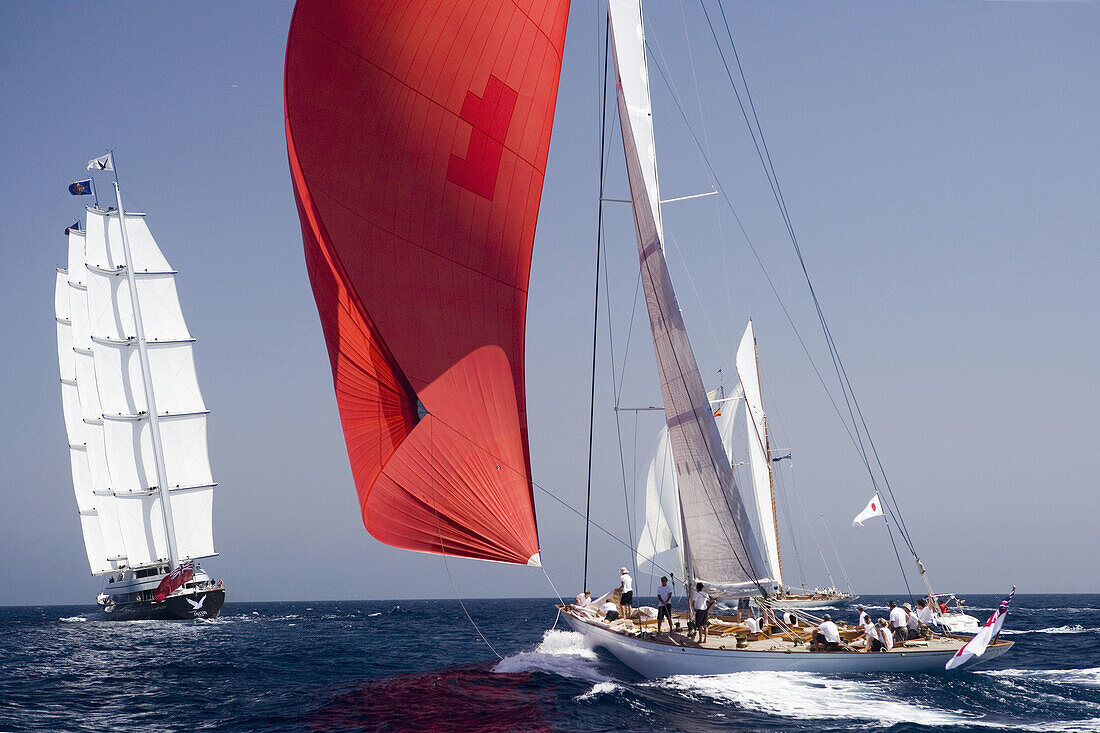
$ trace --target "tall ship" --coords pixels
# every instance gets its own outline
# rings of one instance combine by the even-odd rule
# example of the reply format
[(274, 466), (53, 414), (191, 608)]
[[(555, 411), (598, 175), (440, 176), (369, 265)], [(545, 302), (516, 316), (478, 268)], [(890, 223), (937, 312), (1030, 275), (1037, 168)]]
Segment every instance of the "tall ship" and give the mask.
[[(212, 531), (213, 481), (207, 445), (207, 411), (196, 377), (192, 338), (182, 314), (173, 270), (156, 243), (142, 213), (124, 211), (116, 175), (114, 182), (116, 206), (103, 209), (97, 204), (86, 208), (85, 225), (67, 228), (68, 265), (56, 273), (55, 308), (62, 401), (75, 496), (87, 557), (92, 574), (105, 580), (97, 602), (105, 617), (112, 620), (210, 618), (218, 615), (225, 600), (226, 587), (203, 570), (198, 560), (216, 555)], [(91, 161), (88, 169), (114, 171), (113, 155)], [(69, 187), (75, 195), (94, 188), (90, 185)]]

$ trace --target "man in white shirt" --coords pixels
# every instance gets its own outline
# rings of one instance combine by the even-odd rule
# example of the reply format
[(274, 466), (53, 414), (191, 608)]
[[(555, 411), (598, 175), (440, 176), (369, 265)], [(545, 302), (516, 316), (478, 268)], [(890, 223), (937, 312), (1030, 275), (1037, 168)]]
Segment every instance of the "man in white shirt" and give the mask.
[(612, 622), (620, 618), (618, 607), (619, 606), (610, 600), (600, 607), (600, 612), (604, 614), (605, 620)]
[(696, 629), (698, 633), (698, 641), (704, 644), (707, 640), (707, 632), (709, 609), (713, 603), (708, 594), (703, 591), (703, 583), (699, 582), (696, 585), (696, 590), (691, 600), (691, 605), (694, 612), (694, 621)]
[(822, 623), (817, 628), (814, 633), (814, 640), (819, 644), (824, 645), (826, 651), (835, 651), (839, 649), (840, 645), (840, 638), (838, 626), (831, 619), (830, 614), (824, 614)]
[(875, 651), (882, 647), (882, 643), (878, 639), (877, 627), (874, 621), (868, 615), (864, 614), (864, 620), (862, 624), (862, 628), (864, 643), (863, 653)]
[(889, 623), (891, 631), (893, 632), (895, 641), (904, 642), (907, 637), (907, 615), (905, 611), (897, 605), (894, 601), (890, 601)]
[(857, 605), (858, 619), (858, 624), (863, 627), (870, 620), (869, 616), (862, 605)]
[(575, 598), (575, 605), (582, 607), (586, 607), (592, 605), (593, 601), (589, 590), (585, 590), (582, 594), (577, 595)]
[(920, 623), (930, 630), (935, 623), (933, 611), (931, 607), (925, 599), (922, 598), (917, 600), (917, 606), (916, 615)]
[(907, 615), (907, 640), (913, 640), (921, 637), (920, 626), (921, 625), (917, 615), (912, 609), (912, 606), (908, 603), (904, 603), (903, 608)]
[(668, 583), (668, 578), (664, 576), (661, 579), (661, 585), (657, 590), (657, 597), (659, 602), (657, 614), (657, 632), (661, 632), (661, 623), (663, 618), (667, 618), (670, 632), (672, 631), (671, 607), (671, 600), (673, 589)]
[(630, 619), (632, 615), (633, 585), (633, 581), (625, 566), (620, 569), (620, 596), (619, 605), (622, 618), (626, 619)]

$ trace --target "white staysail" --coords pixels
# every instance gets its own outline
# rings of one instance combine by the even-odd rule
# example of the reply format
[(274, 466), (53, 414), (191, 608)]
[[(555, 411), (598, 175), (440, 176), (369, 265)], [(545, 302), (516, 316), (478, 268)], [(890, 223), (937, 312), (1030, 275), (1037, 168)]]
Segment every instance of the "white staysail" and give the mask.
[(659, 193), (641, 10), (637, 0), (610, 0), (610, 26), (617, 79), (617, 97), (640, 257), (642, 281), (648, 310), (679, 493), (687, 577), (699, 580), (726, 594), (755, 594), (773, 587), (729, 465), (689, 341), (664, 257)]
[(744, 393), (747, 407), (746, 427), (754, 500), (766, 559), (770, 576), (782, 584), (782, 575), (777, 532), (778, 525), (775, 504), (770, 449), (765, 415), (762, 403), (762, 394), (753, 326), (750, 320), (743, 335), (736, 356), (736, 366)]
[[(75, 402), (62, 382), (67, 417), (70, 403), (79, 407), (82, 423), (90, 430), (88, 470), (97, 497), (109, 507), (105, 513), (97, 504), (102, 526), (108, 514), (114, 525), (112, 550), (118, 558), (111, 568), (161, 565), (172, 557), (169, 544), (174, 535), (177, 560), (214, 555), (211, 506), (214, 484), (209, 462), (206, 432), (207, 411), (197, 380), (192, 350), (194, 341), (186, 327), (175, 286), (175, 274), (154, 241), (142, 214), (124, 215), (134, 279), (128, 278), (119, 212), (88, 209), (86, 233), (80, 233), (82, 247), (70, 247), (70, 272), (80, 272), (76, 282), (70, 274), (74, 362), (78, 398)], [(131, 281), (140, 307), (152, 394), (157, 412), (163, 469), (172, 511), (164, 512), (151, 421), (138, 344), (138, 329), (134, 317)], [(172, 517), (172, 533), (165, 526), (165, 516)]]

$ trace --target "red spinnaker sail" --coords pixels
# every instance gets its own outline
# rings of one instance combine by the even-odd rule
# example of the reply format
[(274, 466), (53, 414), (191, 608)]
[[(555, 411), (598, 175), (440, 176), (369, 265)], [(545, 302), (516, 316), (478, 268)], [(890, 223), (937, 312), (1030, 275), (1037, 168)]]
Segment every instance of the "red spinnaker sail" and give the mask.
[(285, 75), (286, 136), (308, 270), (329, 352), (340, 415), (365, 526), (380, 541), (406, 549), (525, 564), (538, 556), (525, 409), (524, 325), (531, 252), (550, 139), (568, 12), (568, 0), (299, 0), (288, 38)]

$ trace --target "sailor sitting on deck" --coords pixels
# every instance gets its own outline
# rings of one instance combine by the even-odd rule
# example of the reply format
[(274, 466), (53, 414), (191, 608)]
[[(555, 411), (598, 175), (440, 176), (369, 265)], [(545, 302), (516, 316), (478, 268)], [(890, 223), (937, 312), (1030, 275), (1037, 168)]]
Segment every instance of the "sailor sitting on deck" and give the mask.
[(920, 624), (921, 630), (925, 635), (926, 639), (931, 634), (932, 626), (935, 624), (934, 615), (931, 607), (925, 599), (922, 598), (917, 600), (917, 608), (915, 614)]
[(593, 600), (591, 596), (591, 592), (588, 590), (584, 590), (582, 594), (578, 594), (575, 599), (575, 605), (582, 607), (586, 607), (593, 604)]
[(872, 646), (872, 651), (891, 651), (894, 645), (894, 637), (889, 627), (886, 619), (880, 618), (878, 624), (878, 644)]
[(862, 631), (862, 635), (864, 642), (864, 647), (863, 652), (877, 651), (883, 646), (878, 633), (878, 628), (875, 622), (867, 615), (863, 613)]
[(817, 628), (814, 632), (813, 637), (816, 644), (824, 645), (826, 651), (837, 651), (840, 647), (840, 638), (838, 626), (831, 619), (830, 614), (824, 614), (822, 623)]

